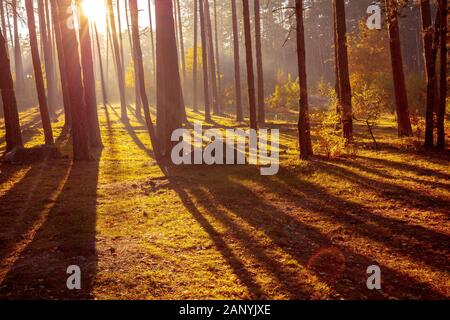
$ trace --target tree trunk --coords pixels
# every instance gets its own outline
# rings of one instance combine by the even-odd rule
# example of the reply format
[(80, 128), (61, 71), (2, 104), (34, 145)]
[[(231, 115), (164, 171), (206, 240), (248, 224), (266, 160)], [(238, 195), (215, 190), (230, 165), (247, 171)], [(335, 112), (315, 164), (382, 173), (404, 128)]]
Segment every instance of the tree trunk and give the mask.
[[(87, 115), (89, 134), (89, 138), (90, 146), (97, 148), (103, 146), (100, 131), (97, 108), (96, 87), (95, 80), (93, 59), (89, 21), (86, 15), (80, 13), (80, 30), (79, 34), (80, 40), (80, 44), (81, 60), (83, 76), (83, 82)], [(79, 2), (80, 6), (81, 2)]]
[(119, 89), (120, 96), (121, 112), (121, 117), (123, 121), (128, 121), (126, 101), (125, 80), (124, 71), (120, 52), (120, 48), (118, 39), (113, 7), (112, 0), (107, 0), (107, 8), (109, 16), (109, 25), (111, 32), (112, 41), (114, 54), (115, 58), (115, 62), (117, 73)]
[(25, 82), (22, 57), (22, 52), (20, 42), (18, 22), (19, 15), (17, 9), (17, 0), (12, 0), (12, 10), (14, 30), (14, 55), (15, 71), (16, 85), (15, 83), (16, 92), (19, 97), (19, 105), (21, 100), (26, 96), (25, 89)]
[(156, 73), (157, 75), (156, 66), (155, 48), (153, 26), (152, 12), (151, 7), (152, 9), (151, 0), (148, 0), (149, 14), (150, 35), (151, 44), (151, 48), (153, 71), (153, 78), (155, 86), (156, 86)]
[(205, 20), (203, 0), (198, 0), (200, 4), (199, 7), (200, 15), (201, 31), (202, 53), (203, 74), (204, 90), (205, 117), (205, 122), (211, 122), (211, 111), (210, 98), (209, 89), (208, 68), (207, 47), (206, 24)]
[(61, 87), (62, 91), (64, 111), (65, 120), (64, 127), (70, 127), (72, 120), (71, 115), (70, 96), (68, 84), (68, 80), (67, 69), (65, 63), (64, 52), (63, 52), (61, 31), (59, 27), (58, 12), (57, 6), (55, 1), (50, 1), (51, 9), (51, 13), (56, 45), (59, 66)]
[(6, 144), (6, 152), (10, 151), (16, 147), (23, 146), (20, 125), (16, 99), (11, 71), (10, 61), (9, 60), (7, 50), (6, 39), (0, 31), (0, 71), (0, 87), (4, 113)]
[(75, 30), (67, 27), (66, 23), (73, 13), (67, 10), (71, 5), (71, 0), (61, 0), (57, 2), (57, 11), (58, 23), (61, 35), (63, 55), (67, 74), (68, 90), (70, 101), (72, 121), (72, 132), (73, 156), (75, 161), (91, 160), (90, 149), (86, 104), (84, 98), (84, 89), (82, 79), (82, 73), (79, 54), (79, 50), (77, 36)]
[(198, 90), (197, 88), (198, 84), (198, 75), (197, 71), (198, 67), (198, 1), (194, 0), (194, 44), (193, 51), (194, 49), (193, 58), (193, 110), (194, 112), (198, 112), (198, 94), (197, 96)]
[(211, 17), (210, 13), (209, 0), (204, 0), (204, 14), (206, 30), (207, 44), (207, 48), (209, 60), (209, 69), (211, 81), (212, 88), (213, 104), (213, 111), (215, 115), (219, 115), (221, 107), (220, 108), (220, 103), (218, 94), (217, 83), (216, 64), (215, 59), (212, 29)]
[(175, 26), (173, 12), (172, 1), (162, 0), (155, 0), (156, 20), (156, 48), (157, 70), (157, 136), (162, 156), (166, 157), (170, 157), (172, 146), (171, 136), (174, 130), (181, 128), (183, 119), (182, 113), (180, 109), (182, 105), (182, 93), (176, 43), (175, 34)]
[(0, 0), (0, 10), (1, 26), (5, 42), (7, 54), (8, 54), (9, 57), (8, 42), (8, 38), (6, 24), (5, 13), (4, 4), (4, 0)]
[(306, 65), (305, 38), (304, 32), (303, 11), (303, 0), (296, 0), (296, 11), (297, 33), (297, 51), (299, 75), (300, 97), (299, 108), (300, 106), (299, 115), (299, 120), (298, 125), (300, 148), (300, 155), (302, 159), (308, 159), (313, 153), (311, 139), (309, 116), (308, 93)]
[(36, 33), (36, 29), (34, 13), (33, 0), (25, 0), (26, 11), (27, 15), (30, 43), (36, 86), (38, 96), (39, 104), (39, 108), (42, 124), (44, 130), (45, 144), (49, 145), (54, 143), (53, 134), (52, 132), (51, 121), (47, 104), (47, 99), (45, 91), (45, 87), (44, 83), (39, 54), (38, 43)]
[(41, 40), (43, 47), (44, 61), (45, 67), (47, 88), (48, 106), (49, 112), (52, 117), (56, 117), (56, 85), (54, 68), (52, 47), (48, 37), (47, 28), (47, 22), (45, 13), (44, 2), (43, 0), (37, 0), (40, 30)]
[[(334, 49), (335, 71), (335, 87), (336, 97), (338, 102), (336, 105), (336, 113), (340, 118), (341, 114), (341, 108), (340, 104), (341, 98), (339, 84), (339, 71), (338, 50), (338, 44), (336, 20), (336, 7), (337, 6), (333, 5), (333, 11), (334, 39)], [(340, 128), (340, 122), (336, 124), (336, 128)]]
[(184, 43), (183, 30), (181, 14), (180, 0), (176, 0), (177, 14), (178, 19), (179, 35), (179, 39), (181, 54), (182, 69), (183, 75), (183, 81), (187, 80), (186, 79), (186, 72), (185, 53)]
[(346, 27), (345, 4), (345, 0), (333, 0), (333, 3), (335, 15), (335, 25), (336, 39), (337, 43), (335, 43), (337, 55), (338, 83), (339, 93), (339, 103), (341, 110), (341, 120), (343, 127), (343, 134), (347, 141), (351, 141), (353, 137), (353, 122), (352, 99), (348, 63), (348, 59)]
[(215, 42), (216, 46), (215, 47), (215, 51), (217, 70), (218, 95), (218, 97), (219, 112), (221, 112), (222, 100), (221, 102), (222, 94), (222, 84), (221, 77), (220, 56), (219, 44), (218, 29), (217, 8), (217, 2), (218, 1), (214, 0), (214, 16)]
[(440, 47), (440, 84), (439, 105), (437, 115), (437, 129), (438, 133), (436, 149), (441, 150), (446, 150), (445, 125), (446, 106), (447, 92), (447, 78), (448, 74), (447, 63), (448, 63), (447, 56), (447, 35), (448, 27), (447, 23), (448, 15), (448, 0), (439, 0), (440, 12)]
[(255, 20), (255, 40), (256, 60), (258, 88), (258, 94), (257, 92), (258, 100), (257, 102), (258, 106), (258, 121), (259, 125), (264, 126), (265, 124), (265, 117), (264, 84), (263, 61), (262, 56), (261, 33), (261, 28), (260, 5), (260, 0), (254, 0)]
[(144, 71), (142, 55), (142, 51), (140, 41), (139, 33), (138, 12), (137, 0), (129, 0), (131, 16), (133, 46), (136, 54), (134, 55), (135, 59), (135, 64), (137, 72), (140, 89), (140, 96), (141, 98), (148, 130), (155, 154), (157, 160), (161, 159), (160, 149), (158, 143), (155, 130), (151, 116), (150, 111), (148, 98), (146, 92)]
[(238, 123), (244, 121), (242, 104), (241, 83), (240, 60), (239, 38), (238, 25), (237, 11), (236, 0), (231, 0), (232, 10), (233, 39), (234, 59), (235, 88), (236, 94), (236, 119)]
[(108, 103), (108, 99), (107, 94), (105, 79), (103, 65), (101, 49), (100, 45), (99, 36), (96, 24), (94, 22), (94, 27), (96, 43), (98, 55), (99, 65), (100, 71), (101, 83), (103, 102), (104, 106), (106, 107)]
[(129, 39), (129, 44), (133, 57), (134, 72), (135, 92), (135, 109), (136, 117), (138, 118), (142, 118), (141, 105), (140, 91), (140, 87), (138, 81), (139, 81), (137, 73), (137, 67), (134, 63), (136, 60), (135, 54), (136, 55), (135, 49), (133, 45), (132, 37), (130, 31), (130, 29), (128, 1), (125, 1), (126, 26)]
[(404, 75), (403, 62), (401, 51), (398, 17), (398, 13), (393, 0), (385, 0), (388, 20), (388, 27), (390, 42), (390, 46), (392, 69), (393, 74), (397, 116), (398, 126), (398, 133), (400, 137), (407, 136), (412, 136), (412, 130), (409, 113), (409, 108)]
[(434, 112), (436, 99), (435, 96), (437, 94), (436, 63), (438, 47), (438, 37), (434, 42), (433, 40), (438, 34), (434, 30), (432, 26), (431, 10), (429, 0), (420, 0), (420, 6), (423, 38), (425, 71), (427, 85), (426, 106), (426, 119), (425, 142), (425, 147), (430, 149), (434, 147)]
[(248, 98), (249, 97), (250, 123), (250, 127), (256, 130), (258, 129), (257, 120), (256, 106), (255, 89), (254, 77), (253, 64), (252, 41), (250, 19), (249, 0), (243, 0), (244, 31), (245, 33), (246, 58), (247, 70)]
[[(180, 58), (181, 62), (183, 75), (181, 88), (180, 93), (181, 94), (180, 99), (180, 110), (183, 124), (188, 122), (187, 117), (184, 100), (183, 89), (185, 85), (184, 84), (186, 77), (185, 56), (184, 45), (184, 41), (182, 29), (181, 16), (180, 4), (179, 0), (174, 0), (174, 8), (173, 6), (174, 14), (174, 22), (175, 26), (176, 44), (178, 39), (180, 47), (180, 53), (178, 57)], [(177, 28), (177, 19), (179, 23)]]
[(123, 41), (122, 28), (121, 17), (120, 0), (117, 0), (116, 2), (117, 14), (117, 20), (118, 26), (117, 24), (118, 30), (119, 42), (120, 54), (120, 58), (122, 69), (125, 75), (126, 70), (125, 65), (125, 61), (124, 52)]

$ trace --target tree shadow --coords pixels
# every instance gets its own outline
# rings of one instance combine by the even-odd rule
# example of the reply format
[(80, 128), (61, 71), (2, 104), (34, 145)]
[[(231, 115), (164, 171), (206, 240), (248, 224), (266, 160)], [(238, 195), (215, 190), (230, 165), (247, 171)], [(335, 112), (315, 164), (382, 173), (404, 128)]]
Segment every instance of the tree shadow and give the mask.
[[(439, 172), (435, 170), (422, 168), (417, 166), (402, 162), (402, 163), (386, 159), (377, 158), (362, 156), (357, 156), (357, 158), (362, 159), (371, 163), (388, 167), (405, 172), (408, 172), (423, 176), (435, 176), (441, 179), (446, 180), (450, 180), (450, 174)], [(444, 165), (448, 165), (450, 157), (446, 157), (446, 159), (441, 159), (444, 161), (440, 161), (436, 164)], [(425, 160), (428, 161), (428, 158)]]
[[(95, 161), (72, 163), (70, 167), (65, 165), (66, 178), (57, 197), (53, 200), (45, 217), (41, 217), (42, 222), (36, 226), (28, 241), (18, 253), (0, 286), (0, 297), (7, 299), (87, 299), (92, 298), (92, 287), (97, 268), (96, 237), (96, 207), (99, 161), (102, 152), (98, 149)], [(72, 265), (78, 265), (81, 269), (82, 289), (72, 291), (67, 288), (66, 281), (69, 276), (66, 272), (67, 268)]]
[[(277, 247), (293, 257), (302, 265), (331, 287), (333, 291), (346, 299), (361, 298), (360, 292), (371, 298), (384, 298), (381, 294), (368, 291), (365, 282), (367, 278), (366, 268), (371, 265), (381, 265), (383, 272), (383, 278), (385, 282), (384, 290), (392, 295), (406, 297), (410, 294), (432, 298), (444, 298), (428, 284), (381, 264), (371, 257), (358, 254), (350, 246), (334, 243), (331, 235), (325, 234), (314, 227), (301, 221), (294, 216), (263, 200), (257, 191), (252, 190), (236, 182), (236, 171), (224, 167), (217, 169), (204, 167), (205, 175), (215, 175), (219, 169), (227, 190), (218, 188), (214, 181), (210, 182), (206, 179), (196, 179), (188, 173), (186, 183), (181, 192), (179, 186), (176, 190), (181, 198), (186, 198), (188, 193), (194, 195), (214, 218), (226, 225), (229, 229), (243, 245), (248, 247), (261, 263), (276, 276), (292, 298), (311, 298), (311, 288), (302, 287), (302, 283), (295, 283), (295, 275), (286, 270), (282, 264), (270, 259), (268, 255), (259, 249), (257, 244), (253, 243), (251, 237), (233, 223), (219, 207), (225, 208), (267, 236)], [(355, 227), (355, 218), (347, 214), (348, 221), (339, 216), (351, 208), (354, 203), (347, 203), (341, 199), (331, 197), (337, 208), (321, 207), (324, 199), (331, 199), (330, 195), (314, 185), (304, 183), (300, 188), (303, 192), (309, 190), (301, 197), (291, 192), (292, 188), (298, 188), (290, 182), (289, 186), (272, 179), (260, 178), (258, 181), (280, 198), (288, 195), (290, 199), (296, 199), (295, 204), (300, 208), (311, 210), (318, 215), (325, 215), (339, 223), (344, 223), (353, 231), (381, 242), (389, 247), (398, 245), (392, 243), (391, 236), (384, 233), (373, 238), (372, 233), (381, 231), (377, 228), (369, 228), (365, 231)], [(316, 257), (324, 252), (328, 252), (330, 248), (337, 253), (324, 259), (318, 263)], [(256, 177), (260, 172), (247, 166), (249, 176)], [(200, 190), (208, 190), (214, 201), (210, 201)], [(184, 167), (178, 173), (194, 172), (198, 170)], [(341, 254), (345, 259), (342, 266), (336, 265)], [(236, 274), (242, 279), (248, 277), (237, 270)], [(240, 199), (238, 204), (235, 197), (238, 193)], [(439, 268), (446, 268), (441, 262)], [(342, 268), (342, 274), (336, 274)], [(192, 205), (188, 207), (192, 213)], [(361, 209), (356, 206), (355, 211)], [(358, 221), (358, 226), (363, 221)], [(262, 293), (256, 292), (256, 296)], [(222, 251), (223, 255), (228, 254)]]

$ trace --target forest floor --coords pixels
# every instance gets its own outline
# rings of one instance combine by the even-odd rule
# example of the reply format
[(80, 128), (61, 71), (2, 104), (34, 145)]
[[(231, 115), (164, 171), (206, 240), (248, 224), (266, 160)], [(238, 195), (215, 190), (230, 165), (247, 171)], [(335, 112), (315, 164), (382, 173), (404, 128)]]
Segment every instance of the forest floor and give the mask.
[[(426, 299), (450, 298), (450, 274), (449, 270), (450, 232), (449, 214), (450, 194), (449, 154), (432, 154), (400, 148), (394, 123), (386, 119), (376, 131), (382, 151), (361, 147), (355, 156), (331, 160), (318, 157), (308, 162), (298, 160), (295, 124), (279, 122), (274, 125), (281, 128), (281, 167), (279, 175), (262, 177), (257, 167), (249, 166), (173, 167), (166, 176), (155, 163), (144, 124), (133, 118), (128, 125), (119, 120), (119, 107), (99, 111), (105, 149), (96, 152), (96, 161), (73, 163), (69, 157), (28, 165), (0, 165), (0, 298), (95, 299)], [(29, 111), (21, 114), (26, 146), (34, 146), (43, 142), (38, 113)], [(66, 286), (66, 268), (71, 265), (80, 265), (82, 273), (82, 291), (69, 291)], [(369, 291), (366, 285), (367, 267), (378, 264), (382, 273), (382, 290)], [(70, 154), (67, 135), (62, 132), (62, 120), (53, 125), (63, 153)], [(360, 140), (370, 145), (364, 126), (355, 129)], [(233, 125), (232, 119), (213, 117), (219, 125)], [(4, 150), (3, 129), (0, 129), (0, 153)], [(199, 120), (200, 115), (189, 114)]]

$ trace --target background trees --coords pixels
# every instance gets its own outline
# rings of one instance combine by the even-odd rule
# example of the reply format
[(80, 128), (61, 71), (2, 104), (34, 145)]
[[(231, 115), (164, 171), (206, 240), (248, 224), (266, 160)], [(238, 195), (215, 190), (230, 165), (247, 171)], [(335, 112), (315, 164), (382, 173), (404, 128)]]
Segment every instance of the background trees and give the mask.
[[(148, 1), (143, 5), (138, 2), (137, 26), (130, 25), (131, 9), (129, 0), (88, 3), (88, 8), (98, 14), (98, 18), (85, 13), (83, 0), (68, 0), (61, 6), (77, 7), (75, 16), (70, 12), (60, 20), (56, 14), (57, 5), (51, 0), (2, 0), (0, 4), (1, 25), (8, 55), (14, 67), (11, 74), (21, 112), (39, 103), (46, 142), (52, 142), (51, 117), (56, 121), (62, 106), (64, 111), (66, 130), (72, 125), (72, 115), (78, 114), (79, 120), (86, 117), (84, 140), (88, 136), (90, 147), (102, 146), (97, 108), (97, 90), (102, 92), (103, 104), (110, 107), (119, 101), (122, 120), (127, 120), (129, 109), (141, 120), (141, 81), (144, 86), (149, 113), (145, 118), (148, 128), (152, 117), (152, 105), (156, 105), (156, 134), (161, 143), (161, 153), (167, 155), (171, 145), (168, 138), (172, 129), (189, 124), (186, 109), (204, 113), (204, 119), (214, 126), (216, 116), (233, 117), (240, 126), (248, 119), (248, 126), (255, 129), (287, 115), (286, 111), (298, 112), (299, 144), (303, 155), (312, 153), (311, 133), (315, 130), (308, 122), (329, 107), (338, 107), (340, 126), (336, 126), (336, 134), (342, 133), (348, 143), (352, 140), (355, 114), (352, 106), (356, 103), (359, 115), (363, 106), (372, 106), (375, 100), (382, 101), (375, 113), (384, 116), (394, 110), (400, 136), (411, 136), (413, 131), (423, 139), (427, 148), (446, 149), (446, 66), (447, 1), (400, 2), (387, 0), (383, 3), (387, 19), (382, 31), (366, 29), (364, 12), (368, 6), (360, 1), (295, 0), (266, 2), (241, 0), (219, 1), (200, 0), (172, 1), (170, 16), (167, 7)], [(62, 25), (64, 19), (74, 20), (75, 36)], [(140, 44), (142, 58), (136, 57), (136, 43)], [(197, 94), (198, 83), (203, 83), (203, 94)], [(71, 128), (74, 136), (80, 135), (81, 129)], [(65, 51), (79, 49), (78, 57)], [(246, 63), (246, 73), (241, 73), (241, 63)], [(80, 148), (81, 142), (75, 139), (74, 149)], [(137, 28), (138, 38), (134, 39), (133, 28)], [(423, 116), (425, 120), (424, 131), (420, 127)], [(77, 64), (81, 69), (81, 76), (77, 77)], [(157, 38), (156, 53), (154, 39), (155, 33)], [(334, 85), (336, 90), (332, 93), (329, 88)], [(135, 107), (126, 101), (136, 101)], [(160, 19), (154, 23), (155, 13)], [(138, 65), (142, 59), (142, 71)]]
[(6, 40), (3, 35), (3, 32), (0, 32), (0, 70), (3, 70), (0, 74), (0, 87), (3, 106), (5, 123), (6, 151), (10, 151), (16, 147), (22, 146), (22, 137), (20, 127), (17, 104), (13, 83), (13, 79), (11, 73), (11, 68), (8, 56), (7, 49)]

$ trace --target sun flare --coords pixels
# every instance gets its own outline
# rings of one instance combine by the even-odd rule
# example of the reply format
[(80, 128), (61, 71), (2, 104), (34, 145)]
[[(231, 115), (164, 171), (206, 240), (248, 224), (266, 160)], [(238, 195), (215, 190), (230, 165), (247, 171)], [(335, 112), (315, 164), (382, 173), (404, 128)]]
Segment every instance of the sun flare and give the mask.
[(82, 9), (82, 13), (87, 16), (90, 21), (96, 24), (99, 30), (104, 30), (106, 27), (106, 13), (107, 13), (105, 5), (103, 1), (99, 0), (84, 0), (83, 2)]

